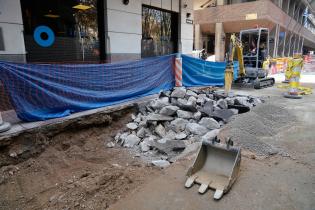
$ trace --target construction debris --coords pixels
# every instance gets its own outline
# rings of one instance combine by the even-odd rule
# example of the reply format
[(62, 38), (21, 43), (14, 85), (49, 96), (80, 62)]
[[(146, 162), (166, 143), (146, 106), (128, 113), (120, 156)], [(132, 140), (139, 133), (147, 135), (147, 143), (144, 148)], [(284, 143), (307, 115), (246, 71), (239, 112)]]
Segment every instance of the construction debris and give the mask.
[(152, 164), (162, 168), (167, 166), (166, 162), (173, 162), (176, 156), (180, 155), (188, 146), (197, 142), (206, 141), (210, 141), (217, 136), (221, 128), (230, 120), (232, 116), (250, 109), (263, 101), (257, 97), (236, 95), (227, 97), (220, 92), (209, 89), (188, 89), (181, 87), (170, 91), (161, 92), (158, 98), (143, 104), (137, 104), (138, 112), (132, 116), (132, 121), (126, 125), (127, 131), (123, 133), (118, 133), (114, 138), (116, 143), (124, 147), (134, 148), (136, 151), (149, 157)]
[(236, 118), (231, 121), (225, 128), (221, 130), (220, 135), (226, 138), (232, 138), (235, 144), (236, 144), (255, 153), (257, 155), (264, 156), (268, 156), (282, 151), (274, 146), (268, 143), (266, 138), (272, 138), (282, 129), (287, 126), (290, 126), (292, 122), (296, 121), (294, 116), (285, 109), (275, 105), (268, 103), (266, 103), (255, 108), (250, 112), (243, 114)]

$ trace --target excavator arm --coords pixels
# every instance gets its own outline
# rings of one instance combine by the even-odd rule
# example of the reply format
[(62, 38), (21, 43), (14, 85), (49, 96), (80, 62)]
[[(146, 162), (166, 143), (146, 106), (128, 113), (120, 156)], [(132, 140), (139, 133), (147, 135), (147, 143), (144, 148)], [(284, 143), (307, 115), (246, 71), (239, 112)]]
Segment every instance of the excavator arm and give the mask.
[(236, 50), (237, 55), (237, 59), (239, 63), (239, 71), (238, 76), (241, 77), (245, 76), (245, 71), (243, 55), (243, 47), (241, 41), (234, 35), (236, 34), (232, 34), (230, 40), (230, 50), (228, 58), (228, 65), (232, 65), (233, 67), (233, 64), (235, 52)]
[(239, 63), (239, 68), (238, 77), (244, 77), (245, 75), (245, 70), (243, 56), (243, 47), (241, 41), (234, 35), (236, 34), (232, 34), (230, 40), (230, 44), (229, 51), (227, 55), (227, 63), (225, 71), (225, 93), (228, 94), (231, 89), (232, 84), (233, 80), (233, 76), (234, 72), (233, 67), (234, 69), (233, 64), (235, 52), (236, 50), (237, 55), (237, 59)]

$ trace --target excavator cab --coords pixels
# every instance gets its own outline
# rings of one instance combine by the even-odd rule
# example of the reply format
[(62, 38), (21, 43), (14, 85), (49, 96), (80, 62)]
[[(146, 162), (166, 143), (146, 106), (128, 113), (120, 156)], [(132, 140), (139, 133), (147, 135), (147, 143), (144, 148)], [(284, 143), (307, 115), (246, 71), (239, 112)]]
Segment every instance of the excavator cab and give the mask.
[(268, 72), (266, 72), (263, 68), (263, 63), (267, 58), (269, 54), (269, 30), (266, 28), (256, 28), (254, 29), (244, 30), (240, 31), (240, 41), (242, 42), (243, 46), (243, 57), (245, 70), (246, 72), (246, 76), (252, 78), (264, 78), (266, 77)]
[(267, 78), (268, 74), (267, 70), (263, 68), (263, 64), (265, 60), (269, 57), (269, 28), (256, 28), (252, 29), (244, 30), (240, 31), (240, 35), (239, 39), (242, 45), (243, 53), (243, 60), (245, 72), (245, 76), (238, 78), (238, 82), (244, 83), (248, 83), (253, 84), (255, 89), (260, 89), (260, 88), (272, 86), (275, 82), (274, 78)]

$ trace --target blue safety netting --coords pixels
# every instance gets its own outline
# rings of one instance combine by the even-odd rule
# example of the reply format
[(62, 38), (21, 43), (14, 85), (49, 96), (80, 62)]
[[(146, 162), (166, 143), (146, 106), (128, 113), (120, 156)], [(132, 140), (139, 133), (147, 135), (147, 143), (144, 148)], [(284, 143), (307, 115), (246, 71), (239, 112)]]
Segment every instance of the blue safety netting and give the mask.
[(84, 64), (68, 65), (46, 64), (20, 64), (5, 62), (0, 62), (0, 81), (4, 84), (6, 92), (8, 93), (12, 104), (19, 118), (25, 121), (30, 121), (45, 120), (53, 118), (63, 117), (75, 112), (112, 105), (140, 97), (156, 93), (162, 90), (171, 89), (174, 85), (174, 74), (173, 70), (175, 55), (168, 55), (170, 56), (157, 57), (146, 59), (139, 61), (118, 63), (114, 64)]
[[(182, 55), (182, 62), (183, 76), (182, 74), (183, 82), (183, 86), (189, 87), (198, 86), (223, 86), (224, 84), (224, 73), (226, 66), (226, 62), (210, 62), (184, 55)], [(238, 75), (238, 71), (239, 67), (238, 62), (234, 62), (234, 80), (236, 80)]]

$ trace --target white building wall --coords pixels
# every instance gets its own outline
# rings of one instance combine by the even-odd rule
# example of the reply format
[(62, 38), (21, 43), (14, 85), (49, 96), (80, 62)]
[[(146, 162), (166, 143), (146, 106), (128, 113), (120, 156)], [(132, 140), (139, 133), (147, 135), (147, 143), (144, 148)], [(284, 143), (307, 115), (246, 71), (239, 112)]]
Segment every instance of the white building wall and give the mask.
[(23, 33), (23, 25), (21, 9), (20, 0), (0, 0), (0, 28), (2, 28), (3, 37), (4, 45), (4, 50), (0, 51), (0, 60), (24, 61), (25, 61), (25, 49)]
[(125, 59), (139, 59), (141, 55), (141, 43), (142, 31), (141, 22), (142, 18), (141, 1), (139, 0), (131, 0), (128, 5), (123, 5), (122, 1), (112, 0), (107, 0), (108, 35), (107, 40), (107, 52), (110, 56), (110, 60), (113, 61)]
[[(124, 5), (121, 0), (107, 0), (108, 33), (107, 44), (107, 53), (112, 61), (130, 59), (140, 59), (141, 57), (142, 22), (142, 5), (147, 5), (175, 12), (179, 12), (179, 0), (130, 0), (128, 5)], [(181, 31), (179, 43), (179, 48), (186, 54), (191, 54), (193, 46), (193, 24), (186, 24), (186, 13), (190, 13), (191, 15), (190, 19), (193, 19), (193, 0), (187, 0), (182, 3), (181, 8), (182, 12)], [(188, 4), (186, 8), (184, 8), (184, 4)]]
[(186, 1), (182, 1), (181, 10), (181, 52), (184, 54), (192, 54), (193, 46), (193, 24), (190, 24), (186, 22), (187, 18), (186, 14), (190, 13), (190, 17), (187, 19), (194, 20), (193, 13), (193, 0), (188, 0)]

